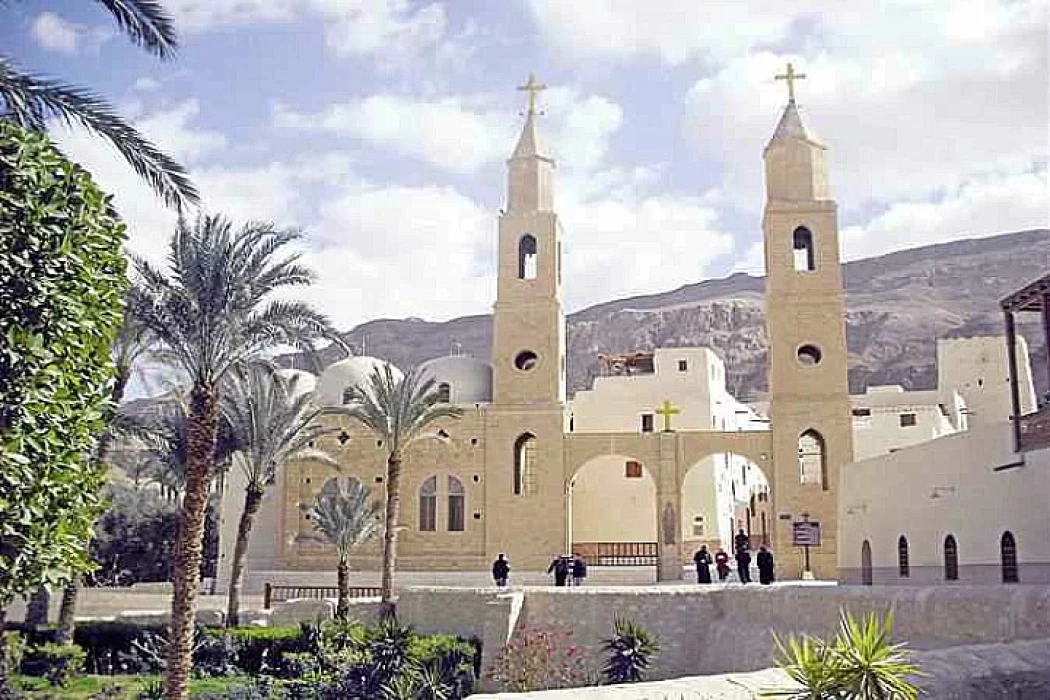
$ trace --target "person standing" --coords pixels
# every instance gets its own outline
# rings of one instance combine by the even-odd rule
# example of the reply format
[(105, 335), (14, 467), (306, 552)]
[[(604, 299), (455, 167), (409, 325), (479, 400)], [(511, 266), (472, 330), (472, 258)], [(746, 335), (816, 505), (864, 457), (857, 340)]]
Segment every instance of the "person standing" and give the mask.
[(751, 556), (746, 548), (739, 550), (736, 557), (739, 577), (741, 583), (746, 584), (751, 582), (750, 573), (750, 568)]
[(568, 557), (560, 555), (553, 559), (546, 573), (553, 573), (555, 580), (555, 586), (561, 587), (565, 586), (569, 571)]
[(721, 546), (715, 554), (715, 562), (718, 575), (720, 582), (725, 583), (730, 571), (729, 562), (729, 556)]
[(584, 559), (578, 554), (574, 554), (572, 565), (573, 586), (582, 586), (587, 575), (587, 565)]
[(774, 579), (774, 564), (773, 555), (769, 552), (765, 546), (761, 546), (756, 558), (759, 571), (760, 584), (764, 585), (768, 585), (772, 583)]
[(698, 584), (710, 584), (712, 581), (709, 565), (712, 563), (712, 559), (706, 545), (701, 545), (700, 549), (695, 553), (693, 559), (695, 563), (696, 567)]
[(734, 539), (734, 552), (737, 556), (742, 551), (748, 551), (750, 547), (749, 537), (745, 532), (743, 528), (740, 528)]
[(492, 574), (497, 587), (505, 587), (508, 582), (510, 568), (509, 563), (505, 557), (505, 554), (500, 553), (492, 566)]

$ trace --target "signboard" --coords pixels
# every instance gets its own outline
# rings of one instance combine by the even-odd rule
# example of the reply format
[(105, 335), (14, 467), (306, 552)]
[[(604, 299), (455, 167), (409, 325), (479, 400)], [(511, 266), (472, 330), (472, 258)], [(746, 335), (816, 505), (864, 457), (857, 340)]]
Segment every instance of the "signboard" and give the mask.
[(817, 547), (821, 546), (821, 537), (820, 524), (817, 522), (805, 521), (797, 521), (793, 523), (793, 535), (792, 539), (794, 547)]

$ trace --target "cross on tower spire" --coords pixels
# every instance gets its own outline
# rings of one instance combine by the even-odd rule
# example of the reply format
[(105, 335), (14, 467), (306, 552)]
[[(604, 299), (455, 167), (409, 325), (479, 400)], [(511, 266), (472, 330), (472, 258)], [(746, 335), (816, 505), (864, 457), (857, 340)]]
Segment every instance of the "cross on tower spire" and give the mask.
[(538, 82), (535, 77), (531, 72), (525, 84), (517, 87), (517, 90), (528, 92), (528, 104), (527, 113), (529, 116), (536, 114), (536, 99), (537, 93), (547, 89), (547, 85)]
[(795, 73), (792, 62), (787, 62), (786, 74), (776, 75), (774, 80), (785, 80), (787, 83), (789, 99), (790, 104), (795, 102), (795, 95), (794, 84), (795, 80), (804, 79), (807, 77), (805, 73)]

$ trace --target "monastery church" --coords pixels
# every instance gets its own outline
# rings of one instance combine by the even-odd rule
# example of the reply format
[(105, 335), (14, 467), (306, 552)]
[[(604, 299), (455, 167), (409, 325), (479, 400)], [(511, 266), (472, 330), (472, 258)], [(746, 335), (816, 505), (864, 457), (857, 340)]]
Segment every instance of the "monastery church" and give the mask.
[[(444, 400), (464, 407), (462, 419), (441, 422), (431, 437), (412, 444), (404, 461), (398, 569), (404, 572), (485, 572), (498, 553), (507, 553), (515, 572), (542, 572), (558, 554), (578, 552), (594, 566), (652, 566), (657, 581), (678, 580), (699, 544), (730, 549), (738, 529), (776, 553), (778, 579), (848, 580), (897, 582), (894, 495), (885, 493), (881, 479), (907, 490), (908, 470), (926, 471), (937, 453), (924, 453), (924, 465), (902, 455), (971, 432), (976, 420), (1008, 436), (1011, 408), (1034, 411), (1035, 399), (1022, 338), (1015, 343), (1017, 362), (1010, 364), (1002, 337), (944, 341), (938, 345), (940, 387), (932, 392), (907, 392), (899, 387), (871, 387), (861, 396), (848, 395), (845, 317), (836, 204), (830, 189), (825, 148), (805, 131), (794, 96), (795, 72), (788, 66), (789, 99), (763, 153), (765, 172), (764, 234), (769, 396), (748, 407), (727, 392), (724, 362), (709, 348), (667, 348), (599, 357), (599, 374), (591, 389), (566, 396), (566, 330), (562, 296), (562, 225), (555, 202), (556, 163), (540, 138), (535, 97), (542, 87), (530, 75), (525, 125), (507, 163), (506, 207), (498, 217), (498, 263), (491, 364), (459, 354), (430, 360), (417, 369), (437, 382)], [(244, 588), (258, 591), (266, 581), (321, 585), (333, 577), (334, 553), (316, 534), (304, 508), (330, 480), (357, 480), (382, 498), (386, 452), (374, 435), (343, 417), (329, 417), (333, 430), (320, 446), (341, 464), (341, 471), (309, 460), (291, 464), (268, 493), (253, 529)], [(383, 361), (354, 355), (328, 366), (318, 377), (291, 369), (318, 405), (340, 405)], [(241, 493), (238, 470), (231, 470), (223, 501), (218, 588), (227, 586)], [(1048, 467), (1009, 486), (1043, 510), (1024, 537), (1034, 547), (1048, 525), (1050, 450), (1042, 451)], [(352, 572), (379, 569), (379, 536), (352, 557)], [(914, 544), (912, 568), (939, 570), (939, 544), (923, 556)], [(792, 535), (819, 533), (819, 545), (809, 548), (809, 571)], [(929, 523), (914, 521), (915, 538), (928, 531), (931, 543), (944, 535)], [(1049, 581), (1050, 555), (1032, 550)], [(965, 461), (965, 447), (955, 447), (952, 459)], [(1005, 367), (1017, 364), (1013, 382)], [(1037, 546), (1047, 549), (1048, 531)]]

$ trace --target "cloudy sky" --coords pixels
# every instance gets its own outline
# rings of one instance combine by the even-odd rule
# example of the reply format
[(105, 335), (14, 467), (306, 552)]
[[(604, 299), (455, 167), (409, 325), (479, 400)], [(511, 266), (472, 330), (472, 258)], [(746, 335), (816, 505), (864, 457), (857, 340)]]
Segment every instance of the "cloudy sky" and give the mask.
[[(372, 318), (416, 316), (436, 320), (491, 309), (496, 217), (505, 193), (505, 165), (522, 120), (523, 95), (515, 90), (532, 70), (551, 87), (540, 98), (546, 112), (541, 127), (559, 166), (557, 202), (566, 231), (566, 301), (570, 310), (624, 295), (658, 291), (740, 270), (760, 274), (761, 153), (785, 101), (785, 86), (772, 79), (790, 59), (809, 76), (798, 86), (803, 121), (830, 148), (833, 187), (839, 201), (844, 255), (848, 260), (917, 245), (1048, 225), (1048, 57), (1046, 0), (780, 0), (444, 0), (168, 0), (182, 38), (178, 60), (161, 64), (117, 35), (106, 14), (81, 0), (23, 0), (0, 10), (0, 45), (25, 67), (97, 88), (157, 143), (189, 167), (209, 209), (239, 220), (265, 219), (306, 230), (306, 257), (319, 274), (319, 284), (307, 294), (343, 328)], [(58, 139), (111, 192), (131, 227), (130, 248), (155, 260), (161, 255), (174, 218), (102, 141), (75, 132)]]

